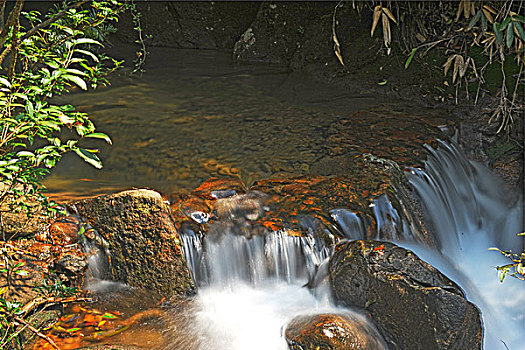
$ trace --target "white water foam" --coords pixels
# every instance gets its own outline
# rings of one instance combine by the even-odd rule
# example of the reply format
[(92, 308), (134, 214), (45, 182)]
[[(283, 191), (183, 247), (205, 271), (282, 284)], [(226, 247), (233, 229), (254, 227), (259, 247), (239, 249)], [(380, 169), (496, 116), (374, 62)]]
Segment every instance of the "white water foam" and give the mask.
[(328, 256), (329, 252), (324, 245), (312, 236), (292, 237), (283, 232), (274, 232), (249, 238), (224, 231), (220, 237), (204, 237), (189, 232), (181, 234), (186, 258), (200, 287), (194, 300), (191, 312), (193, 323), (190, 330), (199, 337), (199, 350), (275, 350), (286, 350), (288, 346), (283, 334), (286, 325), (296, 316), (324, 313), (340, 314), (351, 313), (365, 325), (371, 329), (371, 334), (378, 334), (374, 326), (363, 316), (346, 309), (336, 307), (331, 304), (327, 283), (320, 283), (317, 287), (314, 295), (309, 288), (303, 286), (315, 271), (315, 266), (319, 266)]
[(230, 287), (222, 288), (215, 286), (206, 287), (199, 290), (196, 300), (197, 311), (195, 317), (198, 328), (205, 340), (201, 346), (201, 350), (244, 350), (248, 349), (259, 350), (284, 350), (289, 349), (283, 335), (284, 326), (297, 315), (320, 313), (335, 313), (343, 311), (332, 306), (327, 299), (318, 299), (299, 284), (292, 284), (282, 281), (267, 281), (262, 285), (255, 286), (240, 282)]

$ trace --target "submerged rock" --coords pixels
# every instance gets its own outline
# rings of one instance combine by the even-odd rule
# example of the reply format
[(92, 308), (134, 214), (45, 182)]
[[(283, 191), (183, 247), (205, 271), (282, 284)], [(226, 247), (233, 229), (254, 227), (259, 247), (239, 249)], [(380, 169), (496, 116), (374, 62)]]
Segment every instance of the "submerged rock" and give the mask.
[(295, 350), (309, 350), (326, 349), (349, 350), (383, 350), (388, 348), (381, 336), (377, 331), (364, 317), (347, 313), (342, 314), (323, 314), (299, 316), (295, 318), (286, 326), (285, 337), (290, 349)]
[(344, 306), (365, 308), (370, 314), (391, 349), (480, 349), (482, 345), (482, 331), (479, 310), (471, 303), (466, 300), (462, 291), (456, 284), (430, 265), (419, 259), (414, 253), (391, 243), (375, 241), (355, 241), (338, 244), (329, 266), (332, 291), (336, 302)]
[(110, 278), (124, 282), (134, 287), (145, 288), (162, 295), (181, 294), (192, 293), (195, 287), (190, 273), (185, 263), (178, 234), (170, 214), (168, 206), (158, 192), (150, 190), (141, 189), (126, 191), (85, 200), (75, 203), (78, 212), (107, 242), (110, 255)]

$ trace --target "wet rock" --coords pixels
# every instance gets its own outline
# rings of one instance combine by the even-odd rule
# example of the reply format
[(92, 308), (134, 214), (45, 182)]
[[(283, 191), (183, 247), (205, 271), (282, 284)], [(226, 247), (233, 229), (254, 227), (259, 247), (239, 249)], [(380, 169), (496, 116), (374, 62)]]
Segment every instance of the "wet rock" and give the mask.
[(146, 288), (161, 295), (182, 294), (192, 293), (194, 289), (194, 284), (181, 251), (181, 245), (175, 225), (171, 217), (168, 206), (159, 193), (149, 190), (142, 189), (125, 191), (115, 194), (98, 197), (74, 203), (78, 213), (106, 240), (111, 257), (111, 277), (138, 288)]
[(345, 313), (341, 314), (326, 314), (299, 316), (295, 318), (286, 326), (285, 337), (290, 349), (295, 350), (308, 350), (327, 349), (350, 350), (378, 350), (387, 349), (386, 345), (384, 341), (373, 325), (362, 316), (356, 314)]
[[(46, 292), (46, 285), (51, 286), (55, 284), (60, 284), (66, 287), (79, 287), (82, 281), (82, 277), (87, 268), (87, 263), (79, 245), (73, 244), (65, 247), (28, 240), (19, 240), (7, 242), (0, 242), (0, 251), (7, 260), (3, 260), (0, 264), (0, 268), (7, 268), (6, 261), (11, 268), (8, 284), (4, 274), (0, 274), (0, 287), (9, 286), (9, 290), (5, 295), (11, 300), (24, 304)], [(20, 264), (20, 268), (14, 268), (15, 264)]]
[(69, 217), (62, 218), (55, 221), (51, 224), (49, 228), (49, 232), (50, 238), (53, 244), (61, 245), (65, 245), (75, 243), (78, 241), (78, 234), (80, 227), (81, 222), (77, 219), (69, 216)]
[[(235, 43), (254, 18), (259, 6), (259, 2), (188, 2), (158, 1), (142, 1), (135, 4), (142, 15), (141, 21), (143, 32), (153, 37), (146, 42), (153, 45), (183, 48), (216, 49), (232, 49)], [(124, 13), (119, 22), (119, 29), (117, 35), (121, 40), (133, 43), (137, 39), (133, 29), (132, 17)]]
[[(2, 223), (0, 230), (0, 240), (7, 240), (25, 237), (26, 238), (43, 232), (48, 223), (47, 220), (47, 216), (43, 214), (43, 207), (40, 199), (33, 197), (24, 197), (23, 200), (27, 207), (27, 211), (21, 209), (17, 211), (17, 206), (11, 208), (12, 198), (4, 198), (0, 204), (1, 221)], [(0, 180), (0, 192), (4, 192), (6, 185)]]
[(274, 63), (288, 66), (297, 53), (299, 52), (306, 39), (305, 33), (312, 23), (316, 23), (325, 14), (329, 14), (333, 8), (333, 4), (328, 4), (301, 2), (263, 2), (253, 22), (246, 30), (235, 45), (233, 55), (235, 60), (241, 62), (257, 62)]
[(482, 342), (482, 331), (479, 310), (471, 303), (466, 300), (460, 288), (436, 269), (418, 258), (414, 253), (390, 243), (375, 241), (354, 241), (341, 243), (337, 246), (329, 266), (331, 286), (336, 302), (344, 306), (364, 308), (368, 311), (391, 349), (480, 349)]
[[(246, 192), (246, 188), (244, 184), (238, 179), (234, 178), (225, 178), (227, 177), (220, 178), (216, 177), (212, 177), (202, 183), (199, 187), (192, 191), (192, 194), (199, 197), (210, 200), (214, 200), (220, 198), (225, 198), (235, 194), (242, 194)], [(231, 195), (226, 195), (229, 193)]]
[(379, 158), (389, 159), (397, 163), (401, 168), (422, 166), (427, 154), (423, 146), (424, 144), (435, 145), (435, 139), (447, 139), (438, 126), (446, 125), (452, 128), (453, 122), (445, 119), (436, 111), (426, 111), (424, 115), (419, 115), (415, 112), (395, 111), (377, 108), (369, 111), (360, 111), (347, 116), (331, 126), (327, 141), (327, 145), (331, 157), (359, 153), (367, 153)]
[[(315, 175), (257, 181), (245, 194), (245, 186), (239, 180), (212, 178), (201, 185), (189, 195), (183, 195), (172, 198), (171, 208), (178, 228), (204, 233), (210, 231), (209, 226), (214, 225), (214, 232), (218, 231), (227, 222), (225, 229), (232, 232), (259, 234), (282, 230), (289, 235), (303, 236), (309, 232), (324, 238), (325, 243), (332, 244), (337, 238), (368, 239), (379, 237), (383, 239), (399, 239), (408, 233), (416, 240), (432, 246), (433, 241), (423, 222), (418, 205), (403, 172), (395, 162), (368, 154), (364, 155), (354, 155), (345, 158), (347, 169), (344, 176), (325, 176)], [(356, 225), (348, 225), (346, 218), (341, 218), (341, 211), (346, 212), (354, 218)], [(349, 232), (350, 227), (359, 227), (359, 232)], [(222, 225), (215, 225), (220, 220)]]
[(255, 221), (263, 216), (265, 204), (268, 200), (268, 196), (260, 192), (252, 191), (243, 195), (237, 195), (226, 198), (221, 198), (215, 201), (213, 208), (219, 220), (228, 220), (232, 221), (237, 220), (244, 220)]
[[(31, 316), (26, 318), (30, 325), (37, 329), (43, 329), (59, 317), (61, 311), (59, 306), (43, 303), (44, 307), (39, 303), (51, 296), (56, 296), (55, 293), (63, 293), (67, 295), (75, 290), (68, 288), (80, 286), (87, 264), (78, 244), (72, 244), (66, 247), (23, 239), (6, 242), (0, 242), (0, 253), (3, 257), (0, 263), (0, 269), (6, 268), (10, 270), (8, 282), (6, 273), (0, 274), (0, 288), (9, 287), (1, 296), (12, 303), (17, 303), (25, 310), (23, 314), (27, 314)], [(32, 331), (24, 329), (19, 336), (24, 348), (28, 348), (29, 344), (34, 341), (36, 336)], [(62, 264), (67, 265), (62, 268)]]

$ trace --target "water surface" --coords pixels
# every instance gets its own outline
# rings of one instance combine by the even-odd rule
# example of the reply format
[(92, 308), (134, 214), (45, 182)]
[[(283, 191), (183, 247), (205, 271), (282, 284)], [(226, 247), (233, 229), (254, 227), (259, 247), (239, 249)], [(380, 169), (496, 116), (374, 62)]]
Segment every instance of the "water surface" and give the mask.
[(154, 188), (166, 193), (194, 188), (210, 176), (239, 176), (248, 184), (258, 179), (273, 177), (307, 174), (313, 164), (327, 156), (325, 144), (330, 125), (356, 111), (387, 103), (373, 95), (353, 94), (315, 81), (303, 73), (289, 73), (277, 67), (253, 65), (234, 65), (229, 54), (215, 51), (195, 50), (155, 49), (150, 56), (146, 72), (141, 76), (129, 77), (125, 70), (111, 77), (112, 86), (85, 93), (76, 93), (56, 99), (58, 103), (68, 103), (89, 114), (99, 130), (110, 135), (114, 146), (107, 146), (101, 141), (85, 140), (82, 145), (100, 148), (104, 167), (101, 171), (92, 168), (74, 155), (67, 155), (45, 182), (52, 196), (59, 199), (85, 196), (132, 187), (145, 187)]

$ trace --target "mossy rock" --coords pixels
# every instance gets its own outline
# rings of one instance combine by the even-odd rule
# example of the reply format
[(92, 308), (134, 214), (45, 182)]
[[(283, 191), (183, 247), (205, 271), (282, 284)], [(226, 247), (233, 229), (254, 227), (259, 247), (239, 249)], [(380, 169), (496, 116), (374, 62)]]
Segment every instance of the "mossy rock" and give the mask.
[(164, 296), (173, 294), (184, 295), (194, 292), (195, 286), (181, 250), (181, 243), (167, 204), (158, 192), (150, 190), (140, 189), (125, 191), (115, 194), (102, 196), (77, 202), (75, 206), (78, 212), (108, 243), (108, 247), (111, 257), (111, 261), (109, 274), (112, 279), (122, 281), (134, 287), (147, 289)]

